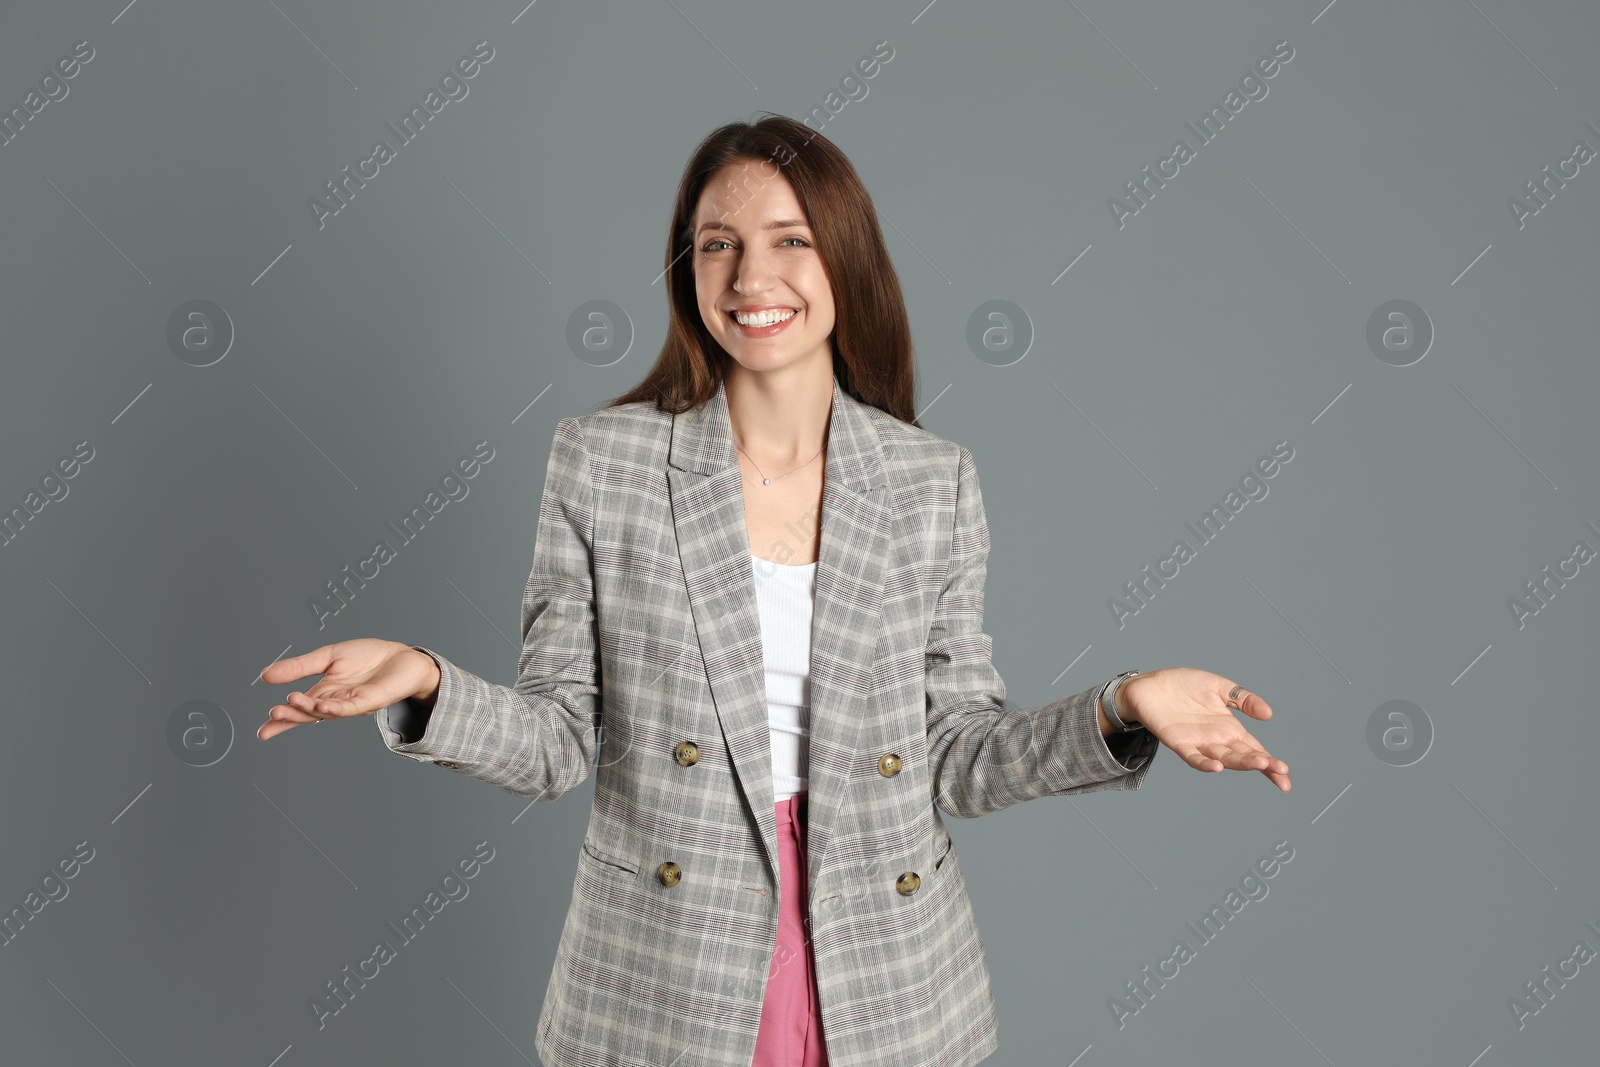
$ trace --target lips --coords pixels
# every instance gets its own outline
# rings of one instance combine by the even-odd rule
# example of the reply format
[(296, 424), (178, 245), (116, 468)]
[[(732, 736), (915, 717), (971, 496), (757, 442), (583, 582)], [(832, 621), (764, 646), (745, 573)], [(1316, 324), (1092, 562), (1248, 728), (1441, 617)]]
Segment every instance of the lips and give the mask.
[[(750, 338), (772, 337), (784, 331), (798, 316), (798, 309), (782, 305), (767, 305), (760, 308), (741, 308), (737, 311), (731, 310), (726, 312), (735, 329), (743, 336)], [(790, 312), (787, 316), (767, 325), (753, 326), (740, 323), (737, 317), (738, 313), (752, 314), (771, 311)]]
[(767, 305), (760, 307), (743, 307), (725, 312), (736, 325), (743, 325), (738, 322), (738, 315), (775, 315), (786, 316), (779, 321), (786, 322), (798, 315), (798, 309), (790, 306), (780, 305)]

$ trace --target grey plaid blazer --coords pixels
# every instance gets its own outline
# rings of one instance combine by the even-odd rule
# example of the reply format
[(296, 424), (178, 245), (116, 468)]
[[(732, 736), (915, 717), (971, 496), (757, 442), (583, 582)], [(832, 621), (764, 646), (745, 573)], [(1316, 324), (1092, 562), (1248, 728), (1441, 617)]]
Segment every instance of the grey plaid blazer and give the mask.
[[(407, 742), (382, 711), (374, 718), (389, 749), (537, 800), (553, 801), (597, 773), (594, 801), (535, 1041), (547, 1067), (750, 1067), (775, 942), (780, 890), (761, 633), (738, 465), (722, 387), (710, 402), (675, 416), (638, 403), (560, 419), (554, 434), (521, 614), (523, 642), (515, 686), (493, 684), (419, 645), (440, 663), (441, 687), (421, 738)], [(1102, 684), (1034, 709), (1008, 709), (982, 620), (985, 570), (990, 543), (975, 464), (969, 451), (854, 399), (835, 382), (829, 427), (812, 634), (806, 909), (830, 1067), (965, 1067), (998, 1047), (998, 1023), (983, 947), (956, 853), (940, 813), (971, 819), (1034, 798), (1140, 787), (1159, 743), (1146, 730), (1102, 739), (1094, 705)]]

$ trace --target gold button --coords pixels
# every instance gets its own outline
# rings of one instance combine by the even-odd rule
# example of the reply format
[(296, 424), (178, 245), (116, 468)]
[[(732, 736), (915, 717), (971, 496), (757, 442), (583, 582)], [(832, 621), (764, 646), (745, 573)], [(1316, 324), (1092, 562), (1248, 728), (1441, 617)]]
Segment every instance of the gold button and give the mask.
[(901, 874), (896, 882), (896, 888), (901, 895), (909, 895), (917, 891), (920, 885), (920, 878), (916, 872), (908, 871)]
[(456, 762), (447, 760), (437, 760), (439, 766), (449, 769), (457, 769), (460, 765)]
[(878, 760), (878, 769), (880, 774), (885, 777), (891, 777), (899, 773), (902, 767), (902, 760), (895, 753), (886, 753)]
[(678, 884), (681, 879), (681, 867), (675, 863), (669, 861), (661, 864), (658, 869), (658, 879), (665, 886), (669, 888)]
[(686, 767), (694, 764), (700, 759), (700, 751), (695, 743), (688, 741), (684, 741), (675, 746), (675, 758), (679, 764)]

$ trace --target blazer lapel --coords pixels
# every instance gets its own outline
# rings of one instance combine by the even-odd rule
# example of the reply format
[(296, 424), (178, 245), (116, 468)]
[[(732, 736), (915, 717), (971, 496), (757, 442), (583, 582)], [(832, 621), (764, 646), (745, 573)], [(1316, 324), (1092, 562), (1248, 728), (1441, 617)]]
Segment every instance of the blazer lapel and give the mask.
[[(841, 389), (836, 376), (828, 430), (816, 588), (812, 622), (808, 790), (807, 883), (815, 887), (848, 786), (877, 641), (890, 515), (887, 484), (878, 437), (867, 407)], [(743, 503), (743, 485), (730, 429), (725, 388), (720, 382), (715, 396), (705, 404), (674, 416), (668, 473), (673, 521), (697, 634), (722, 731), (776, 881), (778, 872), (769, 726), (760, 624)]]

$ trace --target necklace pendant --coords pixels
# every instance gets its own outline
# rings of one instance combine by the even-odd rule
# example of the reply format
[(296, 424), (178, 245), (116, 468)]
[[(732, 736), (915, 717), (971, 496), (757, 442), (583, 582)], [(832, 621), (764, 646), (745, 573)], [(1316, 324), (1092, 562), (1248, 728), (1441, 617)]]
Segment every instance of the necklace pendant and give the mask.
[(771, 479), (769, 478), (763, 478), (763, 485), (771, 485)]

